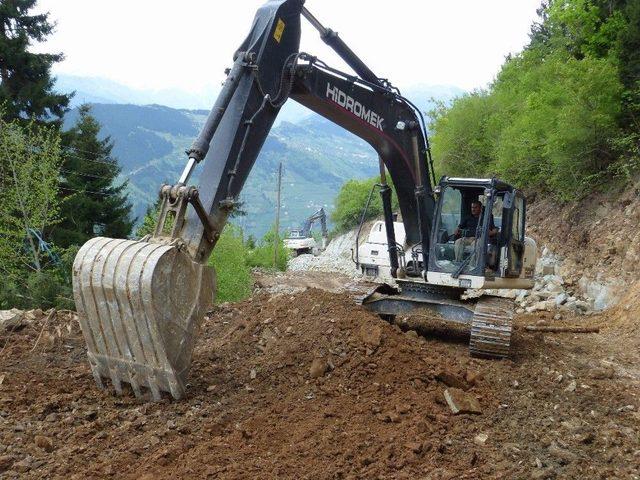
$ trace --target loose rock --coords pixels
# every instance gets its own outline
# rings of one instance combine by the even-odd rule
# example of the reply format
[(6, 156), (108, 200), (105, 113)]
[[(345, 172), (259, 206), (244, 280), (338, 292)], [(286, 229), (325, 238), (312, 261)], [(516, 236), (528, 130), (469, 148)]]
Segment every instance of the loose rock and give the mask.
[(382, 328), (378, 325), (363, 324), (360, 329), (360, 337), (363, 342), (370, 347), (374, 349), (378, 348), (381, 344), (382, 332)]
[(604, 366), (602, 367), (598, 367), (593, 369), (590, 374), (590, 378), (595, 379), (611, 379), (615, 377), (615, 368), (608, 366)]
[(455, 414), (481, 414), (482, 412), (480, 405), (476, 397), (461, 390), (456, 388), (451, 388), (444, 391), (444, 396), (447, 403), (451, 410)]
[(15, 459), (13, 456), (9, 455), (3, 455), (1, 456), (0, 457), (0, 472), (2, 472), (8, 470), (12, 465)]
[(34, 440), (35, 444), (40, 448), (46, 451), (47, 452), (52, 452), (54, 449), (53, 441), (48, 437), (37, 435)]
[(0, 310), (0, 331), (13, 331), (17, 330), (26, 326), (26, 322), (24, 319), (24, 312), (15, 308), (10, 310)]
[(32, 463), (30, 458), (28, 457), (27, 457), (22, 460), (14, 464), (12, 468), (18, 472), (21, 473), (25, 473), (32, 469)]
[(324, 376), (328, 369), (327, 363), (324, 359), (320, 358), (315, 358), (312, 363), (309, 371), (311, 378), (318, 378)]
[(447, 370), (443, 370), (436, 375), (436, 379), (441, 382), (450, 387), (464, 390), (468, 390), (470, 386), (461, 376)]

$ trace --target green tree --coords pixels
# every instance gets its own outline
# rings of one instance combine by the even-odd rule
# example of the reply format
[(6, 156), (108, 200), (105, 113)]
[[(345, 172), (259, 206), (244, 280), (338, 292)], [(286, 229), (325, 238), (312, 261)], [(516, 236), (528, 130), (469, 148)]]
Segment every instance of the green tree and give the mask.
[(245, 243), (248, 250), (253, 250), (255, 249), (257, 245), (256, 240), (254, 236), (250, 234), (247, 238), (246, 243)]
[[(155, 204), (148, 206), (142, 222), (135, 231), (135, 238), (140, 239), (148, 235), (153, 235), (155, 231), (156, 225), (160, 211), (161, 199), (158, 199)], [(169, 229), (173, 225), (172, 218), (167, 218), (169, 225), (165, 226), (165, 229)]]
[(456, 100), (455, 108), (449, 109), (444, 104), (439, 104), (436, 109), (430, 112), (432, 136), (439, 141), (433, 143), (433, 156), (438, 160), (437, 164), (436, 179), (443, 175), (456, 176), (470, 176), (484, 174), (493, 157), (491, 119), (494, 107), (491, 97), (485, 91), (477, 91), (466, 95)]
[(545, 187), (559, 198), (568, 199), (582, 195), (609, 176), (608, 170), (616, 159), (610, 142), (621, 134), (616, 122), (620, 111), (622, 89), (615, 66), (610, 60), (588, 57), (578, 60), (560, 51), (541, 60), (530, 51), (506, 66), (495, 84), (493, 96), (499, 107), (494, 124), (499, 126), (500, 133), (494, 144), (495, 162), (490, 170), (523, 187)]
[(638, 157), (638, 125), (634, 111), (640, 112), (640, 97), (623, 73), (628, 70), (622, 58), (637, 59), (638, 27), (630, 19), (637, 13), (629, 6), (640, 1), (558, 0), (542, 5), (540, 22), (533, 26), (530, 45), (522, 53), (507, 58), (496, 79), (487, 91), (471, 93), (454, 101), (450, 108), (441, 108), (432, 115), (432, 144), (437, 167), (443, 173), (457, 175), (497, 175), (521, 187), (541, 188), (561, 199), (568, 200), (582, 196), (622, 172), (629, 178), (640, 165)]
[(43, 42), (52, 31), (54, 26), (48, 20), (48, 14), (31, 15), (30, 12), (36, 4), (38, 0), (1, 0), (0, 5), (0, 104), (3, 119), (32, 119), (38, 121), (58, 121), (66, 111), (71, 96), (54, 92), (54, 82), (50, 75), (51, 65), (64, 59), (62, 54), (32, 53), (28, 48), (35, 42)]
[[(349, 230), (358, 226), (360, 221), (370, 193), (374, 185), (380, 182), (380, 176), (363, 180), (349, 180), (342, 186), (335, 200), (335, 207), (331, 215), (331, 219), (335, 225), (336, 231), (341, 232)], [(381, 198), (378, 190), (373, 192), (370, 205), (364, 220), (368, 220), (379, 217), (383, 214), (383, 210)], [(396, 212), (399, 208), (395, 193), (392, 197), (392, 207)], [(390, 181), (389, 184), (393, 191), (393, 185)], [(388, 182), (391, 177), (387, 176)]]
[[(289, 256), (289, 251), (284, 247), (283, 234), (276, 237), (275, 230), (275, 224), (262, 238), (258, 245), (254, 245), (254, 249), (247, 248), (247, 253), (246, 264), (251, 267), (255, 267), (267, 269), (274, 269), (282, 271), (286, 270)], [(276, 241), (278, 243), (277, 254), (274, 266), (274, 247)]]
[(36, 234), (40, 235), (60, 221), (59, 178), (61, 162), (60, 139), (56, 130), (48, 127), (38, 127), (34, 122), (22, 127), (16, 122), (5, 122), (0, 119), (0, 178), (2, 178), (2, 196), (0, 204), (0, 271), (4, 278), (19, 278), (23, 272), (34, 271), (41, 272), (51, 260), (47, 252), (41, 249)]
[[(0, 283), (0, 308), (26, 308), (59, 306), (65, 308), (70, 306), (71, 287), (68, 273), (70, 266), (61, 262), (56, 251), (54, 256), (40, 241), (44, 232), (60, 221), (59, 177), (62, 160), (59, 135), (53, 126), (39, 126), (33, 122), (26, 124), (22, 122), (5, 122), (0, 119), (0, 179), (2, 183), (0, 203), (0, 273), (3, 279)], [(68, 255), (61, 256), (68, 261)], [(51, 244), (50, 249), (57, 250)]]
[(99, 140), (100, 125), (91, 115), (89, 105), (84, 105), (79, 108), (79, 119), (71, 130), (64, 135), (68, 138), (62, 171), (61, 189), (65, 198), (62, 207), (62, 220), (52, 233), (55, 243), (62, 248), (82, 244), (95, 235), (122, 238), (131, 235), (133, 223), (130, 218), (131, 206), (126, 195), (126, 182), (117, 183), (120, 170), (116, 159), (111, 156), (113, 145), (109, 137)]

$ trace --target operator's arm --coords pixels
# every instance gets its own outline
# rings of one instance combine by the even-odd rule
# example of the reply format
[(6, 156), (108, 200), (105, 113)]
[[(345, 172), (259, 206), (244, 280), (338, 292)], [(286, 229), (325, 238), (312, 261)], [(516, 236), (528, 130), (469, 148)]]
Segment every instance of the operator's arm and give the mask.
[(461, 222), (455, 230), (453, 235), (458, 239), (461, 235), (463, 230), (469, 227), (467, 225), (468, 217), (464, 217)]

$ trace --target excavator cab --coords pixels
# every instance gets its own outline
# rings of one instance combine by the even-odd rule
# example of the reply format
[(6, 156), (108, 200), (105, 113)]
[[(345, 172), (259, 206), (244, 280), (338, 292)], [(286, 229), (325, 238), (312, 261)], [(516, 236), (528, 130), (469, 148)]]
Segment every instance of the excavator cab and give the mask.
[(427, 282), (437, 285), (465, 288), (531, 288), (533, 284), (533, 274), (535, 267), (535, 243), (525, 236), (525, 217), (526, 201), (524, 195), (510, 185), (497, 179), (479, 179), (443, 177), (434, 191), (438, 199), (436, 207), (427, 275)]

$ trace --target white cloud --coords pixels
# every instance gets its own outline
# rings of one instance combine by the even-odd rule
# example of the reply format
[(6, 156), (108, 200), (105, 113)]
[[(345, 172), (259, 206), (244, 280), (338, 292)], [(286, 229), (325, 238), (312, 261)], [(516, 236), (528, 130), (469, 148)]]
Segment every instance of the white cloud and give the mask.
[[(155, 0), (40, 0), (38, 9), (48, 11), (57, 25), (56, 33), (43, 45), (36, 47), (39, 51), (63, 51), (67, 59), (55, 67), (55, 72), (108, 78), (136, 88), (158, 89), (171, 88), (200, 91), (223, 80), (223, 69), (231, 64), (233, 53), (248, 32), (256, 9), (262, 4), (262, 0), (207, 1), (201, 0), (183, 0), (179, 2)], [(388, 78), (398, 86), (448, 84), (470, 89), (484, 86), (493, 79), (507, 54), (519, 51), (527, 42), (530, 25), (535, 19), (539, 0), (421, 0), (339, 0), (308, 0), (305, 5), (326, 26), (338, 31), (341, 36), (377, 75)], [(337, 57), (318, 37), (317, 33), (303, 20), (302, 49), (340, 68), (345, 68)]]

